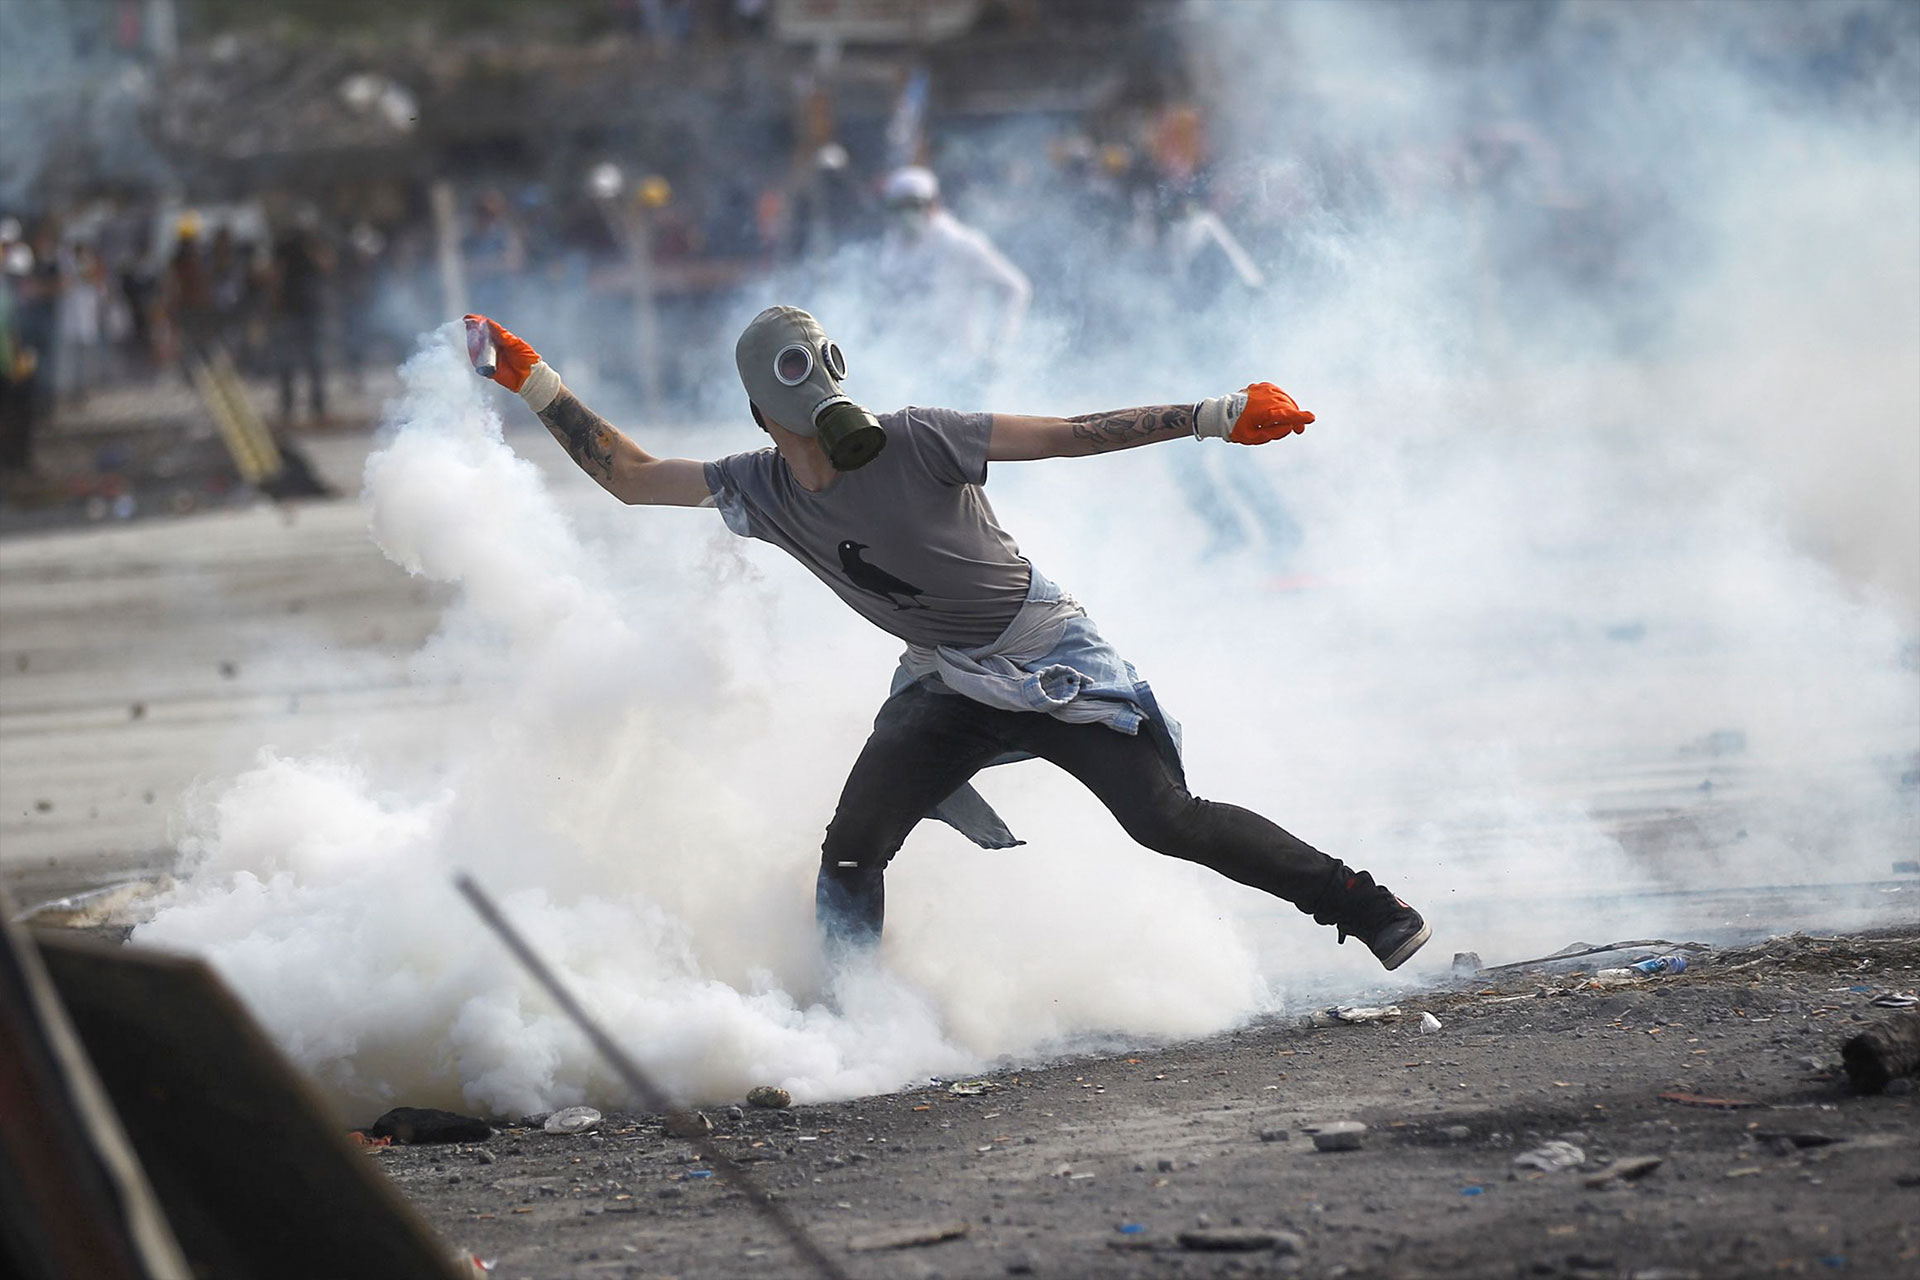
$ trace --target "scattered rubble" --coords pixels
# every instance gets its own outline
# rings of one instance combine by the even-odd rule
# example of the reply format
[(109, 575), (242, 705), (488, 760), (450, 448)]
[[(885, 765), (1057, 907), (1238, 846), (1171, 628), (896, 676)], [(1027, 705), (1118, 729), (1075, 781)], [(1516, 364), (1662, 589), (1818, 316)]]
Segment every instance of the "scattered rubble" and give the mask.
[(1550, 1173), (1578, 1167), (1586, 1161), (1586, 1154), (1583, 1149), (1569, 1142), (1554, 1140), (1514, 1157), (1511, 1164), (1517, 1169), (1532, 1169)]
[(1749, 1099), (1704, 1096), (1686, 1092), (1675, 1091), (1658, 1094), (1660, 1100), (1684, 1106), (1722, 1110), (1735, 1110), (1761, 1107), (1766, 1104)]
[(938, 1223), (898, 1226), (853, 1237), (848, 1242), (847, 1249), (851, 1252), (872, 1252), (936, 1244), (966, 1235), (970, 1225), (962, 1219)]
[(788, 1090), (774, 1086), (759, 1086), (750, 1090), (746, 1096), (747, 1103), (753, 1107), (769, 1109), (786, 1109), (792, 1106), (792, 1097)]
[(1652, 1173), (1664, 1163), (1664, 1157), (1644, 1155), (1619, 1158), (1603, 1170), (1589, 1175), (1584, 1180), (1584, 1186), (1593, 1189), (1598, 1189), (1619, 1181), (1636, 1181)]
[[(709, 1108), (714, 1150), (745, 1166), (849, 1267), (953, 1276), (1288, 1272), (1398, 1275), (1409, 1266), (1438, 1280), (1500, 1274), (1571, 1276), (1822, 1274), (1841, 1242), (1821, 1238), (1818, 1227), (1845, 1213), (1848, 1271), (1879, 1276), (1912, 1270), (1897, 1179), (1920, 1177), (1909, 1140), (1920, 1077), (1897, 1077), (1881, 1095), (1853, 1094), (1839, 1068), (1840, 1041), (1895, 1013), (1870, 1001), (1920, 984), (1920, 933), (1908, 928), (1886, 936), (1796, 937), (1714, 952), (1695, 974), (1596, 992), (1576, 978), (1512, 973), (1411, 997), (1400, 1024), (1331, 1034), (1279, 1020), (1208, 1040), (992, 1074), (986, 1093), (954, 1093), (960, 1075), (850, 1102)], [(595, 1140), (503, 1131), (485, 1147), (498, 1161), (483, 1168), (479, 1149), (394, 1146), (363, 1162), (394, 1180), (446, 1234), (519, 1274), (588, 1274), (643, 1239), (649, 1271), (709, 1280), (762, 1270), (752, 1251), (779, 1252), (713, 1163), (667, 1137), (667, 1115), (609, 1111)], [(846, 1254), (849, 1240), (951, 1219), (972, 1225), (945, 1244), (914, 1230), (937, 1254)], [(1178, 1242), (1181, 1231), (1253, 1233), (1304, 1232), (1306, 1250), (1213, 1254)], [(1325, 1146), (1334, 1120), (1365, 1126), (1358, 1148), (1327, 1160), (1305, 1140), (1312, 1120)], [(1512, 1158), (1559, 1142), (1587, 1157), (1554, 1173)], [(1370, 1252), (1383, 1229), (1405, 1242), (1404, 1265)], [(1446, 1035), (1417, 1035), (1420, 1009), (1444, 1021)]]
[(1367, 1124), (1355, 1121), (1334, 1121), (1303, 1128), (1311, 1135), (1316, 1149), (1325, 1152), (1354, 1151), (1361, 1149), (1363, 1136), (1367, 1130)]
[(571, 1135), (589, 1132), (599, 1127), (603, 1120), (602, 1113), (591, 1107), (581, 1105), (563, 1108), (548, 1115), (541, 1126), (545, 1133), (559, 1135)]
[(1920, 1073), (1920, 1011), (1903, 1010), (1849, 1038), (1842, 1047), (1842, 1058), (1851, 1085), (1858, 1092), (1865, 1094), (1882, 1093), (1895, 1079)]
[(373, 1138), (387, 1138), (402, 1145), (413, 1145), (482, 1142), (492, 1137), (493, 1129), (486, 1120), (431, 1108), (395, 1107), (382, 1115), (365, 1131)]
[(1322, 1010), (1317, 1010), (1303, 1019), (1301, 1025), (1306, 1027), (1321, 1028), (1345, 1025), (1366, 1025), (1395, 1021), (1404, 1015), (1399, 1006), (1333, 1006)]
[(1253, 1252), (1275, 1250), (1288, 1254), (1298, 1254), (1304, 1249), (1304, 1239), (1296, 1234), (1284, 1231), (1243, 1228), (1197, 1228), (1179, 1232), (1176, 1238), (1181, 1248), (1204, 1252)]

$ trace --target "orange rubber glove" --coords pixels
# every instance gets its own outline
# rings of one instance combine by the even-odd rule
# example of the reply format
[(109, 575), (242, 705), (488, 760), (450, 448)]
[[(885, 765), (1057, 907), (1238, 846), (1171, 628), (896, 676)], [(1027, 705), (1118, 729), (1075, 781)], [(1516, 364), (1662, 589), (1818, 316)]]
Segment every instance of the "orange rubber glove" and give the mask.
[(1245, 445), (1261, 444), (1295, 433), (1303, 433), (1306, 426), (1315, 420), (1315, 414), (1301, 409), (1289, 394), (1271, 382), (1253, 383), (1245, 389), (1246, 403), (1227, 438), (1233, 442)]
[(536, 412), (546, 407), (562, 387), (558, 376), (529, 344), (491, 319), (476, 313), (463, 316), (467, 329), (469, 355), (478, 365), (486, 344), (491, 342), (495, 368), (490, 378), (504, 387), (521, 395)]
[(1302, 410), (1288, 393), (1271, 383), (1252, 383), (1241, 392), (1202, 401), (1195, 408), (1195, 436), (1222, 438), (1244, 445), (1262, 444), (1303, 430), (1316, 419), (1311, 412)]

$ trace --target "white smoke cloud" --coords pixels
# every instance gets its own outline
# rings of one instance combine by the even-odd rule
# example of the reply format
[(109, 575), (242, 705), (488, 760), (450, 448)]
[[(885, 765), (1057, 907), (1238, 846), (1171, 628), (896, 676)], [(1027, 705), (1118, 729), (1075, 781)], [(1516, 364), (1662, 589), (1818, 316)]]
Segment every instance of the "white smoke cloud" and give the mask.
[[(1307, 434), (1257, 451), (1182, 442), (1096, 460), (995, 467), (989, 492), (1028, 556), (1082, 599), (1184, 724), (1195, 792), (1251, 806), (1408, 894), (1436, 920), (1436, 964), (1455, 946), (1516, 956), (1569, 941), (1737, 927), (1739, 915), (1634, 891), (1872, 880), (1919, 837), (1920, 673), (1911, 654), (1920, 624), (1920, 180), (1913, 24), (1884, 6), (1498, 8), (1210, 5), (1189, 28), (1229, 182), (1264, 184), (1287, 223), (1267, 240), (1272, 291), (1219, 304), (1170, 290), (1153, 263), (1112, 262), (1100, 286), (1131, 309), (1102, 327), (1049, 304), (1042, 275), (1030, 350), (1002, 374), (995, 402), (1028, 413), (1188, 399), (1273, 376), (1321, 416)], [(398, 565), (461, 589), (417, 671), (470, 690), (465, 717), (437, 757), (373, 776), (358, 757), (278, 759), (194, 798), (189, 883), (137, 938), (207, 953), (299, 1059), (350, 1105), (438, 1102), (504, 1112), (619, 1098), (607, 1071), (483, 935), (446, 886), (454, 867), (473, 870), (622, 1039), (688, 1099), (777, 1081), (806, 1099), (849, 1095), (1104, 1037), (1201, 1035), (1312, 993), (1375, 981), (1371, 960), (1258, 894), (1133, 848), (1092, 798), (1038, 763), (988, 773), (981, 785), (1029, 847), (989, 854), (924, 824), (891, 868), (885, 967), (823, 1005), (809, 904), (820, 831), (881, 695), (893, 648), (772, 550), (730, 539), (713, 514), (563, 501), (512, 450), (456, 350), (436, 337), (415, 358), (365, 489), (373, 535)], [(1892, 24), (1890, 60), (1808, 85), (1792, 73), (1850, 13)], [(862, 279), (843, 276), (800, 297), (834, 330), (881, 305)], [(726, 435), (640, 430), (651, 450), (706, 456), (758, 443), (743, 426)], [(1305, 534), (1291, 558), (1261, 541), (1258, 506), (1276, 495)], [(1085, 228), (1043, 206), (1028, 213), (1070, 266)], [(1245, 547), (1202, 556), (1221, 509), (1253, 532)], [(1301, 79), (1290, 95), (1235, 90), (1266, 84), (1273, 49)], [(567, 335), (529, 335), (565, 370)]]
[[(195, 799), (189, 886), (136, 935), (139, 941), (201, 951), (223, 970), (294, 1056), (351, 1107), (431, 1100), (508, 1114), (617, 1095), (604, 1066), (519, 975), (448, 888), (454, 868), (472, 869), (621, 1038), (682, 1097), (720, 1099), (773, 1080), (806, 1099), (864, 1093), (1115, 1028), (1195, 1035), (1259, 1003), (1264, 993), (1247, 947), (1230, 942), (1187, 955), (1182, 941), (1211, 928), (1214, 910), (1201, 886), (1172, 867), (1164, 891), (1146, 897), (1101, 879), (1096, 839), (1008, 902), (1002, 869), (948, 859), (928, 878), (904, 874), (887, 955), (891, 972), (841, 984), (835, 1011), (821, 1005), (809, 899), (820, 824), (885, 674), (882, 663), (862, 660), (848, 682), (819, 656), (837, 648), (832, 610), (767, 592), (749, 571), (716, 591), (700, 577), (716, 556), (733, 555), (712, 512), (669, 513), (621, 553), (583, 539), (528, 463), (512, 454), (462, 355), (440, 334), (405, 367), (393, 438), (368, 461), (366, 495), (373, 535), (397, 565), (462, 587), (461, 602), (418, 660), (422, 676), (477, 678), (471, 713), (434, 760), (372, 779), (352, 759), (263, 757), (258, 768)], [(1063, 922), (1056, 905), (1072, 893), (1089, 909), (1078, 923)], [(765, 653), (758, 670), (731, 671), (735, 651)]]

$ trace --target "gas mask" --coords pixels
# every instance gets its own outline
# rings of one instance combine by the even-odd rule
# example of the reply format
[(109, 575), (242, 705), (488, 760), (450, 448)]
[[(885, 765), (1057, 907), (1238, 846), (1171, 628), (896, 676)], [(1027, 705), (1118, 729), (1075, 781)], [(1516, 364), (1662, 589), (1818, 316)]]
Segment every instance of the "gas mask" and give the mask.
[(736, 343), (736, 365), (758, 420), (764, 428), (766, 416), (799, 435), (817, 437), (831, 465), (838, 471), (852, 471), (872, 460), (884, 447), (887, 439), (875, 416), (843, 394), (839, 381), (847, 375), (844, 355), (810, 314), (792, 306), (776, 306), (763, 311), (747, 326)]
[(889, 214), (898, 230), (910, 241), (918, 241), (929, 230), (932, 220), (932, 204), (909, 201), (889, 205)]

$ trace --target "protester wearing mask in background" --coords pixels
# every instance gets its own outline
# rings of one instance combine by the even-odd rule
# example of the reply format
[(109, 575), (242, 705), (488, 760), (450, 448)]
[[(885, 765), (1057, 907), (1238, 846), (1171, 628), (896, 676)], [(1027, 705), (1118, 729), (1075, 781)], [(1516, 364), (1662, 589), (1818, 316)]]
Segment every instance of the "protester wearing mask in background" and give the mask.
[(528, 344), (481, 316), (466, 318), (475, 366), (522, 397), (585, 472), (625, 503), (716, 507), (730, 529), (785, 549), (859, 613), (909, 646), (825, 835), (815, 907), (830, 954), (845, 957), (877, 946), (884, 916), (883, 871), (922, 817), (940, 817), (988, 848), (1018, 843), (969, 783), (987, 765), (1038, 755), (1088, 786), (1138, 842), (1275, 895), (1365, 943), (1389, 970), (1405, 962), (1430, 936), (1421, 915), (1375, 882), (1248, 810), (1198, 799), (1187, 791), (1175, 724), (1078, 605), (1022, 557), (983, 494), (989, 463), (1085, 456), (1195, 436), (1257, 445), (1293, 434), (1314, 419), (1267, 382), (1193, 404), (1116, 410), (1068, 419), (916, 408), (876, 417), (845, 395), (846, 359), (811, 315), (779, 306), (756, 316), (736, 344), (736, 364), (755, 417), (773, 446), (711, 462), (655, 458), (583, 405)]
[(878, 259), (879, 278), (890, 299), (878, 321), (909, 344), (908, 363), (955, 396), (969, 398), (986, 390), (994, 370), (1014, 346), (1033, 293), (1027, 275), (1005, 258), (982, 232), (964, 225), (939, 203), (939, 181), (928, 168), (908, 165), (889, 175), (882, 190), (889, 216)]

